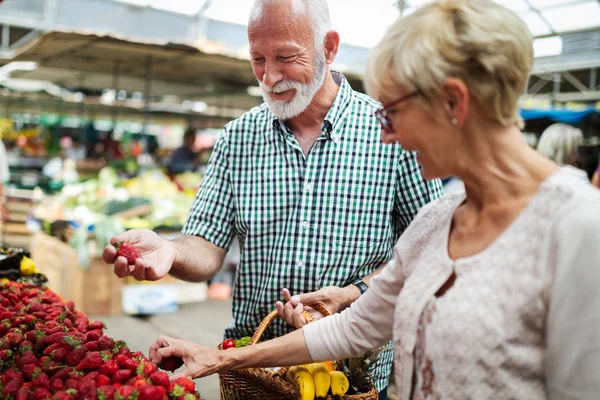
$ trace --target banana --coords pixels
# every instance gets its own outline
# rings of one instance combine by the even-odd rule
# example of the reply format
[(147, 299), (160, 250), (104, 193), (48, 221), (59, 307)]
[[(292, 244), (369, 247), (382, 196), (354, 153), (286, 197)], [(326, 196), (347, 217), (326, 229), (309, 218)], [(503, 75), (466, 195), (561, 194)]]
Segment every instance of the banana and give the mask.
[(290, 383), (295, 384), (295, 377), (297, 373), (298, 372), (302, 370), (307, 371), (309, 370), (304, 366), (291, 366), (287, 371), (284, 377), (285, 380)]
[(329, 391), (331, 382), (331, 377), (328, 369), (325, 364), (321, 363), (308, 364), (307, 368), (312, 374), (315, 386), (315, 394), (317, 399), (325, 399)]
[(313, 378), (311, 374), (306, 370), (301, 370), (296, 373), (295, 378), (295, 383), (296, 389), (299, 395), (299, 400), (315, 400), (315, 386)]
[(343, 372), (339, 371), (331, 371), (329, 372), (331, 379), (331, 391), (335, 399), (336, 398), (340, 398), (345, 395), (349, 388), (349, 382), (347, 378)]

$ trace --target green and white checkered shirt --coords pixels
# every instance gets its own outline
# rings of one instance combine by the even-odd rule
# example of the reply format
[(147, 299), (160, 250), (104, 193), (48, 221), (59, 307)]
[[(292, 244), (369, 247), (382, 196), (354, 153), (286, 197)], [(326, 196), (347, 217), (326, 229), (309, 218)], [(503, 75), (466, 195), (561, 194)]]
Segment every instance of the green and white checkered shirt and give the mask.
[[(292, 294), (311, 292), (330, 285), (344, 287), (352, 281), (370, 274), (392, 258), (394, 244), (422, 206), (442, 195), (443, 191), (440, 181), (424, 181), (415, 154), (403, 151), (399, 145), (384, 145), (381, 140), (381, 127), (373, 115), (379, 104), (368, 97), (352, 90), (345, 78), (340, 75), (341, 85), (337, 96), (322, 125), (322, 134), (306, 156), (291, 131), (263, 103), (225, 126), (224, 133), (215, 146), (207, 171), (183, 230), (183, 234), (200, 236), (224, 249), (228, 249), (235, 235), (239, 238), (241, 255), (233, 295), (233, 319), (224, 336), (234, 338), (252, 335), (263, 318), (274, 309), (276, 301), (283, 300), (280, 289), (289, 288)], [(392, 363), (392, 351), (386, 351), (374, 372), (379, 391), (386, 387)], [(267, 339), (285, 334), (293, 329), (281, 320), (275, 320), (262, 338)]]

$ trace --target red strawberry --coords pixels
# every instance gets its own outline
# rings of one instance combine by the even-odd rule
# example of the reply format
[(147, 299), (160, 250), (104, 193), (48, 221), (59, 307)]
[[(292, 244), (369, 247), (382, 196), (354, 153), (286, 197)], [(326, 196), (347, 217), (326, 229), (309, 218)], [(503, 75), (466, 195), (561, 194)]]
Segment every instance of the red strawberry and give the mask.
[(119, 370), (119, 366), (117, 362), (114, 360), (108, 360), (99, 368), (99, 372), (107, 376), (111, 377), (113, 376), (115, 372)]
[(55, 375), (53, 374), (58, 370), (62, 368), (62, 365), (58, 362), (53, 360), (49, 360), (48, 362), (44, 364), (41, 368), (43, 373), (44, 372), (49, 376)]
[(108, 385), (105, 385), (98, 388), (98, 400), (114, 400), (115, 396), (116, 388), (112, 386)]
[(76, 370), (97, 370), (102, 366), (103, 362), (101, 354), (97, 351), (93, 351), (86, 354), (84, 359), (77, 365)]
[(17, 391), (21, 388), (23, 384), (23, 380), (21, 379), (13, 379), (7, 383), (4, 387), (2, 391), (3, 397), (1, 398), (6, 398), (10, 396), (16, 396)]
[(165, 388), (168, 388), (170, 383), (168, 374), (164, 372), (160, 371), (159, 371), (152, 373), (150, 376), (150, 380), (154, 385), (161, 386)]
[(78, 347), (71, 351), (68, 355), (66, 359), (66, 364), (73, 367), (77, 366), (85, 357), (89, 350), (85, 347)]
[(100, 350), (112, 350), (115, 344), (113, 340), (107, 336), (103, 336), (98, 339), (98, 343)]
[(23, 335), (19, 330), (16, 330), (12, 332), (9, 332), (6, 336), (13, 345), (18, 345), (24, 340), (24, 336)]
[(139, 361), (143, 360), (145, 358), (143, 353), (141, 351), (137, 351), (131, 354), (131, 358), (137, 359)]
[(176, 382), (171, 382), (169, 385), (168, 392), (169, 396), (175, 397), (177, 398), (181, 396), (184, 396), (186, 393), (185, 389), (181, 386), (175, 383)]
[(70, 378), (66, 380), (65, 384), (67, 388), (72, 389), (77, 389), (78, 385), (79, 385), (79, 381), (75, 379), (71, 378)]
[(65, 347), (60, 347), (50, 353), (50, 356), (53, 360), (58, 361), (62, 361), (66, 360), (67, 356), (68, 356), (69, 352)]
[(84, 344), (84, 346), (90, 351), (96, 351), (100, 350), (99, 346), (97, 341), (91, 341)]
[(141, 253), (131, 244), (126, 242), (119, 242), (115, 244), (117, 250), (116, 257), (124, 257), (127, 259), (128, 265), (135, 265), (135, 260), (142, 257)]
[(187, 378), (179, 378), (175, 380), (175, 384), (182, 386), (186, 392), (190, 393), (194, 393), (195, 391), (195, 385), (193, 381), (191, 379)]
[(21, 371), (23, 375), (24, 378), (28, 381), (32, 381), (41, 373), (42, 373), (41, 369), (34, 364), (28, 364), (24, 366), (23, 367)]
[(38, 388), (36, 389), (35, 389), (32, 396), (32, 400), (46, 400), (46, 399), (51, 397), (52, 396), (51, 392), (47, 389), (43, 388)]
[(140, 364), (140, 362), (134, 359), (127, 359), (123, 364), (122, 366), (125, 368), (131, 369), (132, 371), (136, 371)]
[(74, 370), (70, 367), (65, 367), (60, 369), (53, 375), (53, 379), (58, 379), (64, 381), (65, 381), (69, 378), (73, 371)]
[(8, 349), (4, 350), (0, 350), (0, 361), (4, 361), (5, 362), (12, 358), (13, 354), (12, 350)]
[(28, 350), (24, 352), (22, 356), (16, 358), (16, 365), (20, 368), (28, 364), (36, 364), (38, 360), (34, 354), (31, 350)]
[(113, 375), (112, 379), (113, 383), (123, 383), (127, 381), (132, 375), (133, 370), (127, 369), (121, 369), (117, 371)]
[(130, 359), (127, 355), (123, 354), (117, 354), (114, 359), (118, 364), (120, 367), (124, 367), (125, 363)]
[(32, 386), (36, 388), (40, 388), (49, 389), (50, 387), (50, 383), (48, 375), (44, 373), (40, 373), (32, 382)]
[(85, 342), (89, 342), (98, 341), (102, 336), (96, 331), (90, 331), (85, 334)]
[(57, 391), (59, 392), (55, 392), (52, 398), (52, 400), (72, 400), (74, 399), (69, 392), (65, 391)]
[(169, 371), (173, 372), (174, 371), (181, 367), (184, 363), (182, 359), (178, 357), (170, 356), (172, 357), (169, 357), (163, 358), (159, 365), (160, 368)]
[(24, 386), (17, 391), (16, 395), (15, 400), (29, 400), (30, 396), (30, 391), (28, 387)]
[(22, 383), (24, 379), (21, 372), (11, 371), (13, 370), (9, 370), (1, 376), (2, 384), (6, 384), (11, 381), (17, 379), (15, 380), (20, 380)]
[(143, 371), (144, 375), (149, 376), (153, 373), (157, 371), (157, 367), (155, 363), (146, 361), (145, 363), (144, 361), (144, 369)]
[(21, 343), (19, 347), (19, 351), (22, 355), (23, 354), (27, 351), (31, 351), (32, 350), (34, 346), (32, 342), (30, 341), (25, 337), (25, 340), (22, 342)]
[(127, 385), (122, 385), (117, 391), (124, 399), (128, 399), (130, 397), (128, 396), (132, 396), (135, 394), (136, 390), (133, 386)]
[(139, 393), (137, 400), (163, 400), (166, 396), (166, 388), (159, 386), (151, 386), (147, 385), (140, 388)]
[(52, 390), (53, 391), (59, 391), (64, 389), (65, 388), (65, 384), (64, 383), (61, 379), (53, 378), (50, 382), (50, 387)]

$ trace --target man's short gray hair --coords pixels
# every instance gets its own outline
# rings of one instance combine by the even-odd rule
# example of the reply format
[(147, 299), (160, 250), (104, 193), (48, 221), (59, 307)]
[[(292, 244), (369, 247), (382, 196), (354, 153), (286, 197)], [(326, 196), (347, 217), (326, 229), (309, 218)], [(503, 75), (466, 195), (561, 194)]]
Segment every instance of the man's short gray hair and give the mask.
[[(325, 37), (327, 33), (332, 29), (329, 11), (326, 0), (295, 0), (302, 2), (306, 8), (311, 26), (311, 29), (314, 35), (315, 45), (316, 49), (321, 49), (324, 45)], [(256, 0), (250, 14), (249, 22), (252, 22), (262, 15), (264, 8), (267, 7), (276, 5), (282, 2), (282, 0)]]
[(543, 133), (537, 145), (537, 151), (541, 154), (554, 161), (560, 166), (569, 165), (573, 162), (575, 154), (579, 146), (583, 145), (583, 135), (581, 130), (569, 125), (561, 123), (557, 123), (548, 127)]

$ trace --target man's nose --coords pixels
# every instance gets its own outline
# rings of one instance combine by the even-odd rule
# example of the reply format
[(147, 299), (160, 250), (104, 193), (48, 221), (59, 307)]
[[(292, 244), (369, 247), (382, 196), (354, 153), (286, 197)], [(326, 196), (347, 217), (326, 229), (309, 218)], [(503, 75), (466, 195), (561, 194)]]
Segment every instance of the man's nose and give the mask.
[(277, 63), (270, 62), (266, 62), (265, 67), (263, 78), (263, 83), (268, 86), (272, 86), (283, 79), (283, 73)]

